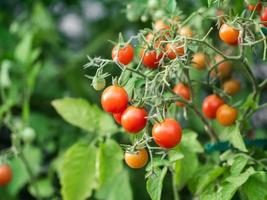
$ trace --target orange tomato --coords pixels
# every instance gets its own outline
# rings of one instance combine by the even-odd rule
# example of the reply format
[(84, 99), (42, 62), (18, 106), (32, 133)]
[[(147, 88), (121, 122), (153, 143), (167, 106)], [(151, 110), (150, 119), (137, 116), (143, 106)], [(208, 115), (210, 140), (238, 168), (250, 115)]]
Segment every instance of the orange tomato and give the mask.
[(181, 36), (192, 37), (193, 35), (193, 33), (190, 27), (183, 27), (179, 30), (181, 31), (179, 32)]
[(241, 87), (241, 84), (239, 80), (232, 79), (225, 81), (223, 84), (223, 88), (224, 92), (232, 96), (233, 96), (239, 92)]
[(184, 49), (184, 47), (182, 46), (180, 46), (176, 44), (172, 44), (168, 43), (166, 46), (165, 50), (167, 53), (168, 58), (173, 59), (174, 59), (178, 56), (183, 56), (185, 54)]
[(141, 149), (139, 150), (135, 153), (125, 152), (124, 158), (127, 165), (132, 168), (134, 169), (138, 169), (143, 167), (147, 164), (148, 158), (148, 154), (146, 149)]
[[(217, 73), (215, 69), (211, 71), (211, 75), (214, 76), (218, 75), (217, 76), (221, 79), (224, 79), (230, 76), (232, 69), (232, 63), (229, 61), (224, 61), (218, 65), (217, 68)], [(216, 56), (215, 57), (216, 63), (218, 63), (222, 61), (223, 60), (222, 56), (218, 55)]]
[(164, 30), (169, 30), (170, 28), (170, 26), (166, 24), (163, 20), (157, 20), (154, 25), (154, 29), (157, 31)]
[(216, 113), (216, 118), (219, 123), (224, 126), (228, 126), (234, 124), (235, 120), (236, 121), (238, 113), (237, 109), (234, 108), (226, 104), (223, 104), (223, 105), (219, 107)]
[(223, 24), (220, 29), (219, 32), (220, 39), (226, 43), (230, 45), (236, 45), (238, 44), (239, 30), (232, 27), (226, 24)]
[[(182, 83), (178, 83), (174, 88), (173, 90), (175, 94), (176, 93), (179, 97), (180, 95), (183, 99), (187, 100), (190, 100), (190, 91), (189, 87), (185, 85)], [(177, 101), (176, 104), (178, 106), (182, 107), (185, 105), (181, 102)]]
[(206, 68), (206, 65), (207, 63), (205, 54), (201, 52), (198, 52), (194, 54), (192, 60), (193, 66), (198, 69), (201, 70)]

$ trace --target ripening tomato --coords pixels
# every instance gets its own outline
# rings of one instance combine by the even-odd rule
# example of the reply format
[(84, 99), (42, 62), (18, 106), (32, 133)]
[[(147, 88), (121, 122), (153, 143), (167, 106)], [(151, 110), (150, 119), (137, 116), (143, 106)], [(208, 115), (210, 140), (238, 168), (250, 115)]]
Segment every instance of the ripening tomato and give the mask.
[(134, 56), (134, 49), (131, 44), (128, 44), (121, 48), (118, 48), (118, 45), (115, 46), (112, 51), (112, 58), (115, 62), (116, 59), (119, 63), (126, 65), (128, 64), (133, 60)]
[(215, 57), (216, 63), (222, 62), (217, 66), (217, 72), (215, 69), (211, 71), (211, 76), (215, 76), (217, 75), (220, 79), (224, 79), (230, 76), (232, 69), (232, 63), (229, 61), (225, 61), (221, 62), (223, 59), (223, 57), (219, 55), (216, 55)]
[(105, 87), (106, 83), (105, 78), (101, 77), (94, 77), (93, 82), (92, 80), (92, 85), (94, 89), (98, 91), (103, 89)]
[(194, 54), (192, 60), (192, 64), (195, 68), (200, 70), (205, 69), (207, 63), (205, 54), (201, 52), (198, 52)]
[(163, 22), (165, 21), (162, 20), (157, 20), (154, 25), (154, 29), (157, 31), (165, 30), (169, 30), (170, 28), (170, 26)]
[(262, 22), (265, 22), (263, 24), (266, 28), (267, 26), (267, 7), (265, 7), (262, 13), (260, 18)]
[(179, 32), (181, 36), (192, 37), (193, 35), (193, 33), (190, 27), (183, 27), (179, 30), (181, 31)]
[(154, 140), (160, 147), (169, 149), (174, 147), (178, 144), (180, 143), (182, 136), (182, 129), (180, 125), (176, 120), (168, 118), (167, 117), (164, 121), (155, 124), (152, 129), (152, 136)]
[(223, 24), (220, 29), (219, 32), (220, 39), (226, 43), (230, 45), (237, 45), (238, 43), (239, 34), (239, 30), (232, 27), (226, 24)]
[(233, 79), (232, 79), (225, 81), (223, 84), (223, 88), (224, 92), (228, 94), (229, 95), (233, 96), (239, 92), (241, 87), (241, 84), (239, 80)]
[(113, 116), (116, 122), (121, 125), (121, 121), (122, 113), (113, 113)]
[(202, 106), (202, 111), (207, 118), (212, 119), (216, 118), (216, 114), (217, 110), (220, 106), (224, 104), (224, 100), (215, 94), (214, 94), (207, 96), (204, 100)]
[(146, 35), (146, 41), (149, 43), (154, 42), (154, 45), (153, 45), (155, 49), (157, 49), (161, 47), (161, 43), (160, 43), (163, 38), (161, 37), (157, 38), (156, 41), (153, 41), (154, 37), (152, 33), (150, 33)]
[(260, 1), (255, 5), (251, 5), (253, 4), (248, 5), (248, 10), (252, 11), (256, 10), (256, 11), (260, 12), (262, 8), (262, 5)]
[(122, 113), (121, 120), (121, 124), (122, 126), (127, 132), (132, 133), (137, 133), (143, 129), (146, 125), (147, 121), (147, 115), (148, 115), (145, 109), (132, 106), (130, 106)]
[(167, 53), (168, 58), (170, 59), (174, 59), (178, 56), (182, 56), (186, 53), (184, 53), (184, 48), (185, 47), (174, 44), (170, 44), (169, 42), (166, 46), (165, 50)]
[(11, 182), (13, 174), (12, 171), (11, 167), (7, 164), (2, 164), (0, 167), (0, 186), (4, 186)]
[[(178, 83), (174, 88), (173, 90), (175, 94), (176, 93), (179, 96), (186, 100), (190, 100), (190, 91), (189, 87), (185, 85), (182, 83)], [(176, 104), (178, 106), (183, 107), (184, 105), (184, 103), (177, 101)]]
[(122, 112), (126, 109), (128, 102), (128, 95), (124, 88), (116, 86), (108, 86), (103, 92), (101, 98), (101, 103), (103, 108), (106, 112), (113, 113), (118, 113)]
[(140, 53), (142, 58), (143, 58), (142, 63), (143, 63), (145, 67), (153, 69), (158, 67), (160, 61), (163, 56), (163, 54), (161, 51), (158, 55), (156, 51), (157, 50), (146, 50), (142, 49)]
[(226, 104), (222, 104), (224, 105), (221, 105), (218, 109), (216, 113), (216, 118), (219, 123), (224, 126), (228, 126), (234, 124), (235, 120), (236, 121), (238, 113), (237, 109), (234, 108)]
[(124, 158), (127, 165), (132, 168), (135, 169), (139, 169), (143, 167), (147, 164), (148, 158), (148, 154), (146, 149), (141, 149), (136, 152), (125, 152)]

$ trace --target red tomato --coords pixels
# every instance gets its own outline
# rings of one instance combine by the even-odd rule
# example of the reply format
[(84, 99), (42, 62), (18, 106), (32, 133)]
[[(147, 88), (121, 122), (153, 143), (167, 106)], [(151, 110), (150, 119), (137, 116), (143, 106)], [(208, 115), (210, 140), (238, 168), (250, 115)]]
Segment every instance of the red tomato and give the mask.
[(238, 44), (239, 30), (236, 29), (226, 24), (223, 24), (220, 29), (219, 34), (220, 37), (222, 41), (223, 41), (228, 44), (232, 45), (236, 45)]
[(262, 22), (265, 22), (263, 24), (266, 28), (267, 26), (267, 7), (265, 7), (262, 13), (260, 18)]
[(124, 88), (116, 86), (108, 86), (103, 92), (101, 98), (101, 103), (103, 108), (106, 112), (113, 113), (118, 113), (122, 112), (126, 109), (128, 102), (128, 95)]
[(161, 51), (157, 56), (157, 52), (154, 50), (146, 50), (142, 49), (141, 52), (141, 57), (143, 57), (143, 61), (142, 61), (145, 67), (153, 69), (158, 67), (160, 61), (163, 55), (163, 54)]
[(248, 10), (252, 11), (256, 10), (257, 11), (261, 11), (262, 5), (260, 1), (255, 5), (250, 5), (252, 4), (248, 5)]
[(2, 164), (0, 167), (0, 186), (4, 186), (11, 182), (13, 174), (12, 171), (11, 167), (7, 164)]
[(184, 48), (185, 47), (174, 44), (171, 44), (169, 42), (166, 46), (165, 50), (167, 53), (168, 58), (173, 59), (174, 59), (178, 56), (183, 56), (184, 54)]
[[(188, 87), (182, 83), (178, 83), (174, 88), (173, 90), (175, 94), (176, 93), (179, 97), (180, 95), (183, 99), (187, 100), (190, 100), (190, 91), (189, 87)], [(181, 102), (177, 101), (176, 104), (178, 106), (182, 107), (185, 105)]]
[(148, 154), (146, 150), (147, 149), (141, 149), (139, 150), (135, 153), (125, 152), (124, 158), (127, 165), (132, 168), (134, 169), (138, 169), (144, 167), (146, 164), (148, 160)]
[(178, 144), (180, 143), (182, 136), (182, 129), (180, 125), (176, 120), (168, 118), (166, 118), (163, 122), (155, 124), (152, 129), (152, 136), (154, 140), (160, 147), (169, 149), (174, 147)]
[(116, 122), (121, 125), (121, 121), (122, 113), (113, 113), (113, 116)]
[(207, 96), (204, 100), (202, 106), (202, 111), (207, 118), (212, 119), (216, 118), (216, 113), (219, 107), (224, 104), (224, 100), (218, 96), (214, 94)]
[(219, 107), (216, 113), (216, 118), (219, 123), (224, 126), (228, 126), (234, 124), (235, 120), (236, 121), (238, 113), (237, 109), (234, 108), (229, 106), (230, 105), (224, 104), (223, 105)]
[(145, 109), (132, 106), (130, 106), (122, 113), (121, 120), (121, 124), (126, 131), (130, 133), (137, 133), (141, 131), (146, 125), (147, 121), (147, 113), (145, 110)]
[(121, 48), (118, 48), (117, 44), (113, 49), (112, 52), (112, 59), (115, 60), (113, 61), (118, 60), (119, 63), (126, 65), (130, 63), (133, 59), (134, 55), (134, 49), (131, 44), (127, 44), (127, 45)]

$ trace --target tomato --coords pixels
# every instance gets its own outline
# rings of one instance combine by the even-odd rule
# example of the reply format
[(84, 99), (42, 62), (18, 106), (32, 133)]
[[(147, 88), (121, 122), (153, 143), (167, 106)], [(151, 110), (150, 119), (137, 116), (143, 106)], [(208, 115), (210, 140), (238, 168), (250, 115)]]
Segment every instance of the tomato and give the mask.
[(4, 186), (11, 182), (13, 174), (12, 171), (11, 167), (7, 164), (2, 164), (0, 167), (0, 186)]
[(256, 10), (256, 11), (260, 12), (262, 8), (262, 6), (261, 2), (259, 2), (255, 5), (250, 5), (252, 4), (248, 5), (248, 10), (252, 11)]
[(202, 111), (207, 118), (212, 119), (216, 118), (216, 114), (217, 110), (220, 106), (224, 104), (224, 100), (218, 96), (214, 94), (207, 96), (204, 100), (202, 106)]
[(266, 28), (267, 26), (267, 7), (265, 7), (262, 13), (260, 18), (262, 22), (265, 22), (263, 24)]
[(35, 130), (30, 127), (27, 127), (23, 129), (20, 134), (22, 139), (23, 139), (24, 142), (29, 143), (30, 143), (35, 139), (36, 135)]
[(154, 42), (154, 45), (153, 45), (155, 49), (160, 48), (161, 44), (160, 41), (161, 43), (162, 37), (157, 38), (156, 41), (153, 41), (154, 37), (152, 33), (150, 33), (146, 35), (146, 41), (149, 43)]
[(143, 63), (145, 67), (153, 69), (158, 67), (160, 61), (163, 56), (163, 54), (161, 51), (158, 55), (156, 51), (157, 50), (146, 50), (142, 49), (141, 52), (141, 57), (143, 58), (142, 63)]
[(113, 116), (116, 122), (121, 125), (121, 121), (122, 113), (113, 113)]
[(215, 56), (216, 63), (222, 62), (217, 66), (217, 72), (215, 69), (211, 71), (211, 75), (214, 76), (218, 75), (217, 76), (221, 79), (224, 79), (230, 76), (232, 69), (232, 63), (229, 61), (225, 61), (221, 62), (223, 59), (223, 57), (219, 55)]
[(193, 33), (190, 27), (183, 27), (179, 30), (181, 31), (179, 32), (181, 36), (192, 37), (193, 35)]
[(154, 29), (157, 31), (165, 30), (169, 30), (170, 28), (170, 26), (163, 22), (165, 21), (162, 20), (157, 20), (154, 25)]
[(92, 80), (92, 85), (94, 89), (98, 91), (103, 89), (105, 87), (106, 83), (105, 78), (99, 77), (94, 77), (93, 82)]
[(194, 54), (192, 60), (193, 65), (195, 68), (200, 70), (205, 69), (207, 62), (206, 63), (206, 58), (205, 54), (201, 52), (198, 52)]
[(178, 56), (183, 56), (184, 54), (184, 48), (185, 47), (174, 44), (171, 44), (169, 42), (166, 46), (165, 50), (167, 53), (168, 58), (173, 59), (174, 59)]
[(238, 44), (239, 30), (236, 29), (226, 24), (223, 24), (220, 29), (219, 32), (220, 39), (226, 43), (230, 45), (236, 45)]
[(182, 129), (179, 123), (175, 120), (170, 118), (166, 118), (163, 122), (157, 123), (153, 126), (152, 131), (152, 136), (154, 140), (160, 147), (169, 149), (174, 147), (178, 144), (180, 143), (182, 136)]
[(234, 124), (235, 120), (236, 121), (238, 113), (237, 109), (234, 108), (226, 104), (222, 104), (224, 105), (221, 105), (218, 109), (216, 113), (216, 118), (219, 123), (224, 126), (228, 126)]
[(131, 152), (125, 152), (124, 158), (127, 165), (132, 168), (135, 169), (139, 169), (143, 167), (147, 164), (148, 158), (148, 154), (146, 149), (141, 149), (136, 152), (137, 153)]
[(121, 124), (122, 126), (127, 132), (132, 133), (137, 133), (143, 129), (146, 125), (147, 121), (147, 115), (148, 115), (145, 109), (132, 106), (130, 106), (122, 113), (121, 120)]
[(240, 91), (241, 85), (240, 81), (239, 80), (232, 79), (225, 81), (223, 84), (223, 88), (224, 92), (232, 96), (233, 96)]
[(106, 112), (113, 113), (118, 113), (122, 112), (126, 109), (128, 102), (128, 95), (124, 88), (116, 86), (108, 86), (103, 92), (101, 98), (101, 103), (103, 108)]
[(120, 63), (126, 65), (128, 64), (133, 60), (134, 56), (134, 49), (131, 44), (127, 44), (127, 45), (121, 48), (118, 48), (118, 45), (115, 46), (112, 51), (112, 58), (115, 62), (116, 60)]
[[(189, 87), (188, 87), (182, 83), (178, 83), (174, 88), (173, 90), (175, 94), (176, 93), (179, 96), (186, 100), (190, 100), (190, 91)], [(185, 105), (181, 102), (177, 101), (176, 104), (178, 106), (182, 107)]]

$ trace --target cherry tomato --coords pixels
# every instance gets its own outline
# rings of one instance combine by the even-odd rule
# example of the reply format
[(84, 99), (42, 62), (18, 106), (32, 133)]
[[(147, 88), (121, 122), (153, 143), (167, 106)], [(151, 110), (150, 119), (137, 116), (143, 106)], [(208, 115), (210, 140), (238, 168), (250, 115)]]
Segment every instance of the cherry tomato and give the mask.
[(222, 56), (219, 55), (215, 56), (216, 63), (222, 62), (217, 66), (217, 73), (215, 69), (211, 71), (211, 75), (214, 76), (218, 75), (217, 76), (221, 79), (224, 79), (230, 76), (232, 69), (232, 63), (230, 61), (226, 61), (220, 62), (223, 60)]
[(121, 120), (121, 124), (126, 131), (130, 133), (137, 133), (143, 129), (146, 125), (147, 121), (147, 113), (145, 110), (145, 109), (132, 106), (130, 106), (122, 113)]
[(148, 158), (148, 154), (146, 149), (141, 149), (139, 150), (135, 153), (125, 152), (124, 158), (127, 165), (132, 168), (135, 169), (139, 169), (143, 167), (147, 164)]
[(234, 108), (226, 104), (222, 104), (224, 105), (221, 105), (218, 109), (216, 113), (216, 118), (219, 123), (224, 126), (228, 126), (234, 124), (235, 120), (236, 121), (238, 113), (237, 109)]
[(94, 77), (93, 82), (92, 80), (92, 85), (94, 89), (98, 91), (103, 89), (105, 87), (106, 83), (105, 78), (98, 77)]
[(262, 5), (260, 1), (255, 5), (250, 5), (252, 4), (248, 5), (248, 10), (252, 11), (256, 10), (256, 11), (260, 12), (262, 8)]
[(207, 63), (205, 54), (201, 52), (198, 52), (194, 54), (192, 60), (193, 66), (198, 69), (200, 70), (205, 69)]
[(117, 44), (113, 49), (112, 52), (112, 59), (115, 60), (113, 61), (118, 60), (119, 63), (126, 65), (130, 63), (133, 59), (134, 55), (134, 49), (131, 44), (127, 44), (127, 45), (121, 48), (118, 48)]
[(162, 20), (157, 20), (154, 25), (154, 29), (157, 31), (165, 30), (169, 30), (170, 28), (170, 26), (163, 22), (165, 21)]
[(182, 136), (182, 129), (180, 125), (176, 120), (168, 118), (166, 118), (163, 122), (155, 124), (152, 129), (152, 136), (154, 140), (160, 147), (169, 149), (174, 147), (178, 144), (180, 143)]
[[(190, 91), (189, 87), (188, 87), (182, 83), (178, 83), (174, 88), (173, 90), (175, 94), (176, 93), (179, 97), (180, 95), (183, 99), (187, 100), (190, 100)], [(176, 104), (178, 106), (182, 107), (185, 105), (181, 102), (177, 101)]]
[(122, 113), (113, 113), (113, 116), (116, 122), (121, 125), (121, 121)]
[(220, 29), (219, 32), (220, 39), (226, 43), (230, 45), (236, 45), (238, 44), (239, 30), (236, 29), (226, 24), (223, 24)]
[(156, 49), (160, 48), (161, 44), (160, 41), (161, 43), (162, 37), (157, 38), (157, 40), (155, 41), (153, 41), (154, 37), (152, 33), (150, 33), (146, 35), (146, 41), (149, 43), (154, 42), (154, 45), (153, 45), (155, 49)]
[(181, 36), (192, 37), (193, 35), (193, 33), (190, 27), (182, 27), (180, 30), (180, 34)]
[(223, 84), (223, 88), (224, 92), (232, 96), (233, 96), (239, 92), (241, 87), (241, 84), (239, 80), (232, 79), (225, 81)]
[(126, 109), (128, 102), (128, 95), (124, 88), (116, 86), (108, 86), (103, 92), (101, 98), (101, 103), (103, 108), (106, 112), (113, 113), (118, 113), (122, 112)]
[(13, 174), (12, 171), (11, 167), (7, 164), (2, 164), (0, 167), (0, 186), (4, 186), (11, 182)]
[(157, 52), (154, 50), (146, 50), (142, 49), (141, 52), (141, 56), (143, 59), (143, 61), (142, 61), (145, 67), (153, 69), (158, 67), (160, 61), (163, 55), (163, 54), (161, 51), (158, 55)]
[(262, 22), (265, 22), (263, 24), (266, 28), (267, 26), (267, 7), (265, 7), (262, 13), (260, 18)]
[(218, 96), (214, 94), (207, 96), (204, 100), (202, 106), (202, 111), (207, 118), (212, 119), (216, 118), (216, 114), (217, 110), (220, 106), (224, 104), (224, 100)]
[(174, 59), (178, 56), (183, 56), (184, 54), (184, 48), (185, 47), (174, 44), (171, 44), (169, 42), (166, 46), (165, 50), (167, 53), (168, 58), (173, 59)]

